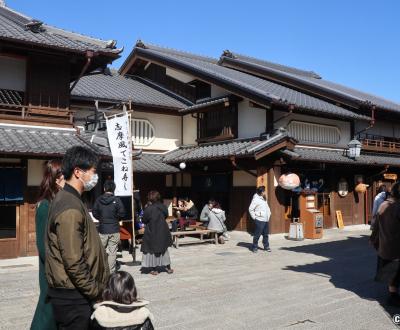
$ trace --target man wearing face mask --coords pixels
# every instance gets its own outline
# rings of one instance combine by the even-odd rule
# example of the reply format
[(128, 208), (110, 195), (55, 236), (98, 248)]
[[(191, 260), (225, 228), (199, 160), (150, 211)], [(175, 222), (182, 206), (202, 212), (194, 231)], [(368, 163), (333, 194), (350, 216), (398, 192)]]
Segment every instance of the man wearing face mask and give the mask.
[(90, 325), (90, 318), (92, 310), (92, 303), (99, 299), (106, 284), (109, 276), (109, 269), (105, 252), (96, 228), (81, 198), (82, 192), (91, 190), (97, 184), (98, 178), (96, 171), (98, 160), (97, 156), (89, 149), (80, 146), (76, 146), (67, 150), (62, 163), (62, 170), (66, 182), (63, 190), (57, 193), (50, 206), (48, 217), (48, 223), (46, 237), (46, 261), (45, 266), (48, 285), (48, 297), (53, 307), (54, 316), (59, 329), (88, 329)]

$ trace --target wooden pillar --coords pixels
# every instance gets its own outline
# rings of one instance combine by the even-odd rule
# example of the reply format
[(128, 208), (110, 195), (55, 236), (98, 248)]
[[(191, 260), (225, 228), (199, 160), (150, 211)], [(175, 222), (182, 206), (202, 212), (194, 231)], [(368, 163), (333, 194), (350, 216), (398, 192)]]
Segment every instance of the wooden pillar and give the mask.
[(270, 233), (282, 233), (287, 232), (288, 229), (285, 222), (284, 211), (284, 205), (281, 204), (280, 200), (280, 196), (283, 192), (279, 187), (275, 185), (281, 173), (281, 169), (278, 165), (273, 167), (269, 168), (268, 173), (267, 191), (268, 201), (269, 206), (271, 210), (270, 229)]
[(256, 185), (257, 187), (264, 186), (266, 189), (267, 191), (268, 185), (268, 168), (264, 167), (258, 167), (257, 170), (257, 176)]

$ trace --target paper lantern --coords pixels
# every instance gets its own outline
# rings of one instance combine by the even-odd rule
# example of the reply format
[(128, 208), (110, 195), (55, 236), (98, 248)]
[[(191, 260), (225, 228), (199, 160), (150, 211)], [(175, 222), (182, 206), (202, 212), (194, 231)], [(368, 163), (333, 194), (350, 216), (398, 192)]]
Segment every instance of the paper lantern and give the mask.
[(284, 189), (288, 190), (292, 190), (300, 186), (300, 180), (299, 176), (293, 173), (289, 173), (281, 175), (278, 181), (280, 186)]

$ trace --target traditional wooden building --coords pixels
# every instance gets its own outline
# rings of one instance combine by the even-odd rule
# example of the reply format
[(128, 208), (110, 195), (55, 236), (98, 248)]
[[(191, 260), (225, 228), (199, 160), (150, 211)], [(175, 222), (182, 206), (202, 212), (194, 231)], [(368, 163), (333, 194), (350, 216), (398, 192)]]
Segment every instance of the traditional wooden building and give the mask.
[(73, 81), (77, 81), (84, 75), (95, 70), (102, 70), (115, 59), (119, 57), (120, 50), (115, 48), (115, 41), (104, 41), (58, 29), (1, 5), (0, 10), (0, 211), (2, 215), (0, 221), (0, 258), (23, 256), (36, 254), (34, 214), (38, 188), (42, 178), (42, 168), (44, 160), (63, 156), (67, 148), (73, 145), (85, 145), (99, 152), (93, 145), (87, 143), (78, 133), (74, 125), (74, 113), (70, 106), (70, 91), (74, 86)]
[[(298, 203), (296, 194), (280, 188), (278, 182), (281, 175), (290, 172), (298, 174), (301, 179), (301, 190), (315, 193), (316, 207), (324, 216), (324, 228), (336, 227), (336, 211), (341, 210), (346, 225), (366, 223), (370, 217), (371, 202), (378, 185), (398, 174), (399, 161), (400, 105), (359, 91), (323, 80), (318, 74), (239, 55), (226, 51), (217, 59), (210, 58), (156, 46), (139, 41), (120, 69), (120, 74), (144, 81), (148, 84), (183, 98), (189, 105), (179, 111), (182, 117), (182, 146), (166, 154), (163, 161), (176, 166), (182, 163), (183, 171), (170, 179), (168, 183), (186, 181), (186, 187), (179, 187), (178, 193), (189, 196), (200, 206), (211, 196), (218, 198), (228, 212), (230, 229), (251, 230), (251, 223), (247, 215), (247, 208), (256, 185), (263, 184), (267, 186), (268, 199), (273, 211), (271, 226), (272, 232), (286, 232)], [(361, 156), (356, 159), (350, 158), (348, 143), (356, 137), (362, 144)], [(354, 187), (361, 182), (369, 185), (366, 193), (357, 192)], [(339, 183), (347, 187), (346, 194), (338, 195)]]

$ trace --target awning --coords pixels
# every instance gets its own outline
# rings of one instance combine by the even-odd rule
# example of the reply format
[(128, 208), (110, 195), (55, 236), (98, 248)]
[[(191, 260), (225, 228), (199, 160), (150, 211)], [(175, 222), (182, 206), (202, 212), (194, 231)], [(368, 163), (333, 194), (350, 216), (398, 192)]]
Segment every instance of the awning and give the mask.
[(291, 151), (287, 152), (286, 150), (281, 152), (285, 155), (296, 161), (308, 161), (330, 163), (334, 163), (354, 165), (384, 166), (400, 166), (400, 156), (386, 154), (370, 153), (361, 153), (360, 157), (355, 160), (348, 157), (347, 154), (346, 149), (341, 149), (323, 148), (313, 147), (297, 146)]
[(242, 158), (249, 157), (257, 159), (261, 158), (281, 148), (289, 147), (289, 149), (293, 147), (296, 141), (292, 138), (290, 138), (286, 132), (282, 132), (270, 137), (263, 139), (238, 139), (227, 141), (201, 144), (201, 145), (184, 146), (168, 153), (163, 158), (164, 162), (168, 163), (191, 162), (205, 160), (210, 160), (227, 159), (233, 156), (234, 157)]

